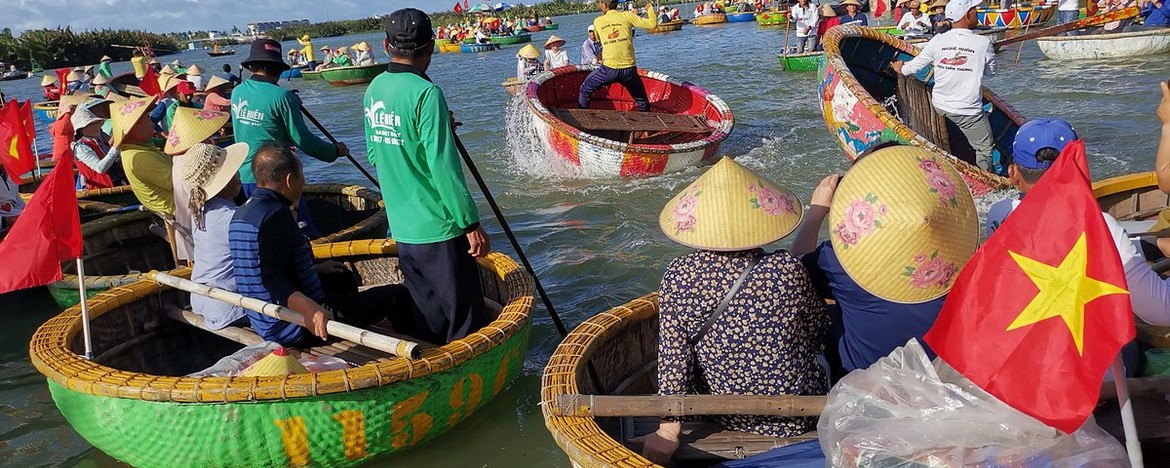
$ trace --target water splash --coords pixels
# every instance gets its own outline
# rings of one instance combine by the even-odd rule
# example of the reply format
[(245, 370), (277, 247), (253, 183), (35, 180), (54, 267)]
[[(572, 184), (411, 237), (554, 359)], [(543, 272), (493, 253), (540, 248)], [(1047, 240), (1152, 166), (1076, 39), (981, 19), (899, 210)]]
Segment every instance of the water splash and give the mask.
[(558, 180), (584, 177), (580, 168), (562, 159), (548, 151), (537, 131), (535, 123), (536, 116), (531, 112), (524, 96), (518, 95), (512, 97), (506, 106), (505, 115), (505, 148), (512, 161), (512, 169), (521, 173), (541, 179), (549, 179)]

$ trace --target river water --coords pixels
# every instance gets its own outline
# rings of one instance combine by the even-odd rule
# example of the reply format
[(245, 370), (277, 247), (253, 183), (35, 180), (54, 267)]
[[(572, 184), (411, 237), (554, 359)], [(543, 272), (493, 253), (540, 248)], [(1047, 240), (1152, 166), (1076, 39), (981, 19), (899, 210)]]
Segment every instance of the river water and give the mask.
[[(498, 84), (514, 73), (516, 45), (500, 51), (475, 55), (437, 54), (428, 74), (444, 89), (452, 110), (464, 124), (460, 133), (568, 327), (656, 288), (665, 264), (687, 250), (667, 240), (657, 228), (657, 215), (666, 201), (702, 172), (702, 168), (643, 180), (589, 180), (535, 151), (522, 125), (524, 108), (511, 101)], [(681, 32), (637, 37), (639, 65), (702, 85), (726, 101), (736, 115), (735, 129), (721, 151), (806, 199), (825, 173), (846, 170), (847, 162), (823, 124), (818, 105), (816, 73), (781, 72), (775, 56), (783, 41), (783, 29), (758, 28), (753, 22), (702, 27), (686, 26)], [(987, 80), (990, 87), (1028, 117), (1059, 116), (1070, 121), (1088, 144), (1094, 180), (1152, 168), (1159, 132), (1154, 110), (1159, 99), (1156, 80), (1170, 78), (1170, 60), (1165, 56), (1107, 62), (1057, 62), (1044, 59), (1034, 44), (1027, 44), (1017, 63), (1014, 45), (1000, 54), (1000, 74)], [(119, 466), (117, 462), (89, 446), (68, 425), (51, 402), (43, 377), (29, 364), (27, 341), (38, 325), (57, 311), (43, 295), (33, 292), (5, 296), (0, 306), (0, 466)], [(505, 392), (445, 435), (397, 457), (373, 462), (369, 466), (538, 467), (568, 466), (567, 460), (546, 431), (538, 408), (540, 372), (560, 339), (543, 309), (534, 310), (535, 328), (522, 376)], [(283, 85), (300, 90), (306, 106), (356, 154), (365, 154), (361, 102), (365, 87), (331, 88), (325, 83), (294, 80)], [(368, 184), (358, 171), (344, 161), (326, 165), (307, 159), (308, 181)], [(577, 59), (591, 14), (558, 18), (571, 58)], [(176, 58), (217, 72), (223, 63), (235, 65), (247, 55), (246, 46), (235, 56), (210, 60), (202, 50), (163, 57), (164, 63)], [(479, 193), (473, 188), (495, 249), (513, 252)], [(0, 84), (9, 98), (38, 98), (38, 78)], [(381, 44), (381, 34), (315, 40), (315, 45), (347, 46), (363, 40)], [(41, 151), (48, 151), (47, 126), (39, 126)], [(539, 47), (551, 33), (544, 32), (533, 35)], [(115, 73), (129, 70), (129, 64), (117, 63)]]

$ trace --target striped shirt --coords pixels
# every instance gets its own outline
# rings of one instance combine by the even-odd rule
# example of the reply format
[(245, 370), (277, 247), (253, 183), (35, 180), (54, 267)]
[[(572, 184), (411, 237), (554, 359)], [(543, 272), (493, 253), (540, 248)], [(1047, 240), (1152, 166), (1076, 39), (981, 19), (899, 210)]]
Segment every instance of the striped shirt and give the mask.
[[(320, 303), (325, 299), (320, 280), (314, 268), (308, 240), (301, 234), (291, 210), (291, 201), (274, 191), (258, 187), (245, 204), (236, 211), (229, 228), (229, 244), (238, 292), (245, 296), (284, 306), (288, 306), (288, 299), (297, 291)], [(248, 310), (248, 316), (256, 332), (267, 341), (273, 341), (284, 345), (297, 343), (305, 334), (305, 330), (298, 326)]]

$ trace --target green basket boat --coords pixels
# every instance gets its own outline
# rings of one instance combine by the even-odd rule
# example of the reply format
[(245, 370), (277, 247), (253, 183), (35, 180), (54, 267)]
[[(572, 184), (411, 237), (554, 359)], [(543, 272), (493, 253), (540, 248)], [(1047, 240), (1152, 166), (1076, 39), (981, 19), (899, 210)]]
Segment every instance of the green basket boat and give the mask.
[[(175, 268), (170, 246), (166, 240), (150, 231), (154, 218), (149, 212), (136, 211), (108, 216), (82, 224), (83, 256), (85, 260), (87, 297), (105, 290), (141, 280), (143, 273), (152, 270), (166, 271)], [(332, 184), (312, 184), (305, 186), (304, 198), (317, 228), (324, 236), (313, 243), (324, 243), (384, 237), (388, 226), (380, 195), (363, 187)], [(63, 280), (48, 285), (48, 291), (60, 308), (70, 307), (81, 302), (75, 262), (62, 263)]]
[(303, 80), (310, 81), (321, 80), (321, 72), (317, 71), (302, 71), (301, 77)]
[(783, 26), (788, 23), (787, 16), (787, 11), (768, 11), (755, 14), (756, 20), (759, 26)]
[[(336, 338), (306, 352), (336, 356), (355, 366), (347, 369), (269, 377), (186, 377), (241, 349), (243, 344), (261, 339), (246, 329), (232, 328), (214, 333), (198, 327), (198, 317), (187, 311), (188, 295), (148, 280), (113, 289), (92, 298), (88, 303), (94, 355), (92, 360), (84, 360), (80, 307), (71, 308), (41, 325), (30, 341), (30, 359), (46, 378), (54, 402), (73, 428), (92, 445), (112, 457), (136, 467), (349, 467), (405, 450), (443, 434), (504, 391), (521, 371), (531, 332), (533, 281), (512, 259), (498, 252), (478, 260), (485, 299), (496, 319), (487, 326), (465, 338), (440, 347), (423, 345), (419, 359), (398, 357)], [(398, 282), (397, 247), (390, 238), (314, 246), (314, 256), (352, 264), (364, 286)], [(177, 276), (188, 275), (190, 270), (172, 271)]]
[(559, 28), (559, 23), (552, 23), (544, 25), (543, 29), (546, 30), (558, 30)]
[(325, 81), (334, 86), (344, 86), (367, 83), (371, 81), (376, 77), (387, 69), (387, 64), (382, 63), (370, 64), (372, 65), (341, 67), (325, 69), (320, 71), (320, 78)]
[(874, 26), (870, 29), (893, 36), (901, 36), (905, 35), (905, 31), (900, 29), (896, 26)]
[(783, 70), (788, 71), (814, 71), (818, 70), (818, 66), (820, 61), (823, 56), (823, 52), (810, 52), (798, 54), (787, 54), (778, 56), (778, 60)]
[(531, 34), (518, 34), (520, 35), (502, 36), (493, 35), (491, 38), (492, 43), (500, 45), (512, 45), (531, 42)]

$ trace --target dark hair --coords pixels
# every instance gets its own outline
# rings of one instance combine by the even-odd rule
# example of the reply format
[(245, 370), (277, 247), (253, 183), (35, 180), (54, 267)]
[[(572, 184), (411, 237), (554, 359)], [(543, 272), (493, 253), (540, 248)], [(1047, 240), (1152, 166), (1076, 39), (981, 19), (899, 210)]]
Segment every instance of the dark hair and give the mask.
[(882, 141), (872, 145), (857, 155), (857, 156), (853, 161), (854, 166), (864, 158), (880, 150), (887, 148), (898, 146), (907, 146), (897, 141)]
[(606, 4), (609, 9), (617, 9), (620, 3), (620, 0), (605, 0)]
[(230, 64), (225, 64), (222, 66), (222, 70), (227, 73), (229, 73), (231, 72), (231, 68)]
[(258, 71), (264, 71), (265, 74), (271, 76), (278, 76), (286, 69), (277, 64), (272, 62), (258, 61), (257, 62), (253, 62), (246, 65), (246, 69), (254, 73)]
[(257, 184), (263, 186), (283, 183), (287, 176), (301, 170), (301, 163), (288, 145), (276, 142), (266, 142), (256, 152), (252, 167), (252, 171)]
[(414, 49), (399, 49), (392, 46), (388, 46), (389, 55), (396, 58), (408, 60), (416, 59), (424, 56), (433, 54), (434, 43), (433, 41), (426, 46), (425, 46)]
[[(1047, 170), (1047, 168), (1041, 169), (1036, 169), (1023, 167), (1016, 164), (1017, 169), (1021, 177), (1025, 182), (1032, 183), (1036, 183), (1039, 179)], [(1055, 162), (1060, 153), (1056, 148), (1046, 147), (1036, 151), (1035, 157), (1038, 162)]]

